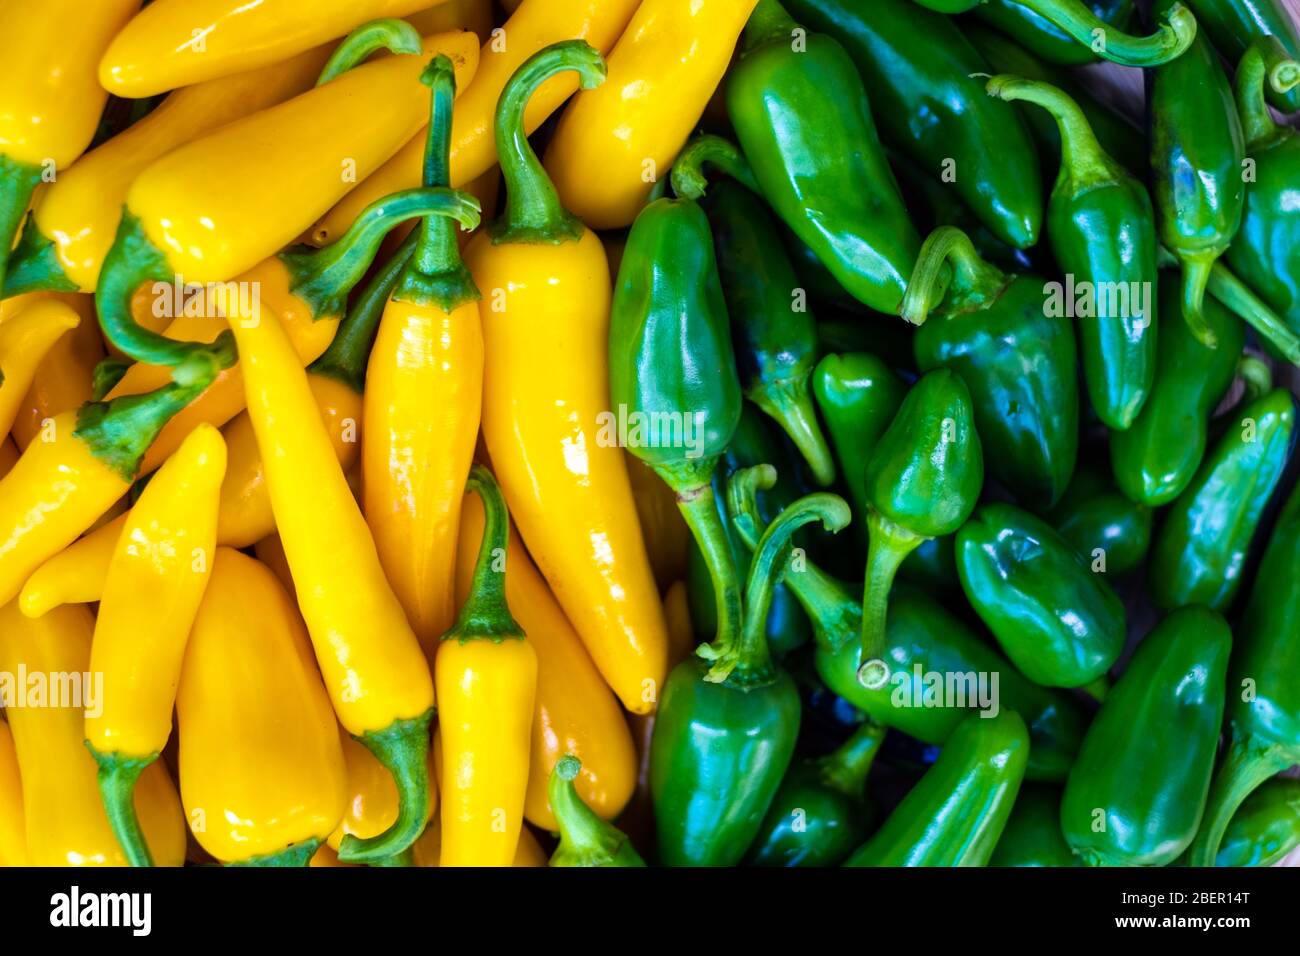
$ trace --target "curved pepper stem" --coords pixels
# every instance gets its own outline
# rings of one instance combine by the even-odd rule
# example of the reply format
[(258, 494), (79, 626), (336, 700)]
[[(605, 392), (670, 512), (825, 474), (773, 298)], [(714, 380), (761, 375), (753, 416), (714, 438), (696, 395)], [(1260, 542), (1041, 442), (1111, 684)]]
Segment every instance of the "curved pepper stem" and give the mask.
[(310, 865), (310, 861), (324, 840), (318, 838), (294, 844), (278, 852), (255, 857), (246, 860), (223, 864), (228, 867), (306, 867)]
[(1227, 308), (1256, 330), (1259, 335), (1273, 345), (1285, 359), (1293, 364), (1300, 364), (1300, 337), (1264, 302), (1222, 263), (1216, 261), (1210, 270), (1207, 287), (1209, 292)]
[(325, 65), (316, 83), (318, 87), (361, 64), (379, 50), (386, 50), (396, 54), (418, 55), (422, 49), (422, 40), (418, 31), (406, 21), (393, 18), (382, 18), (365, 23), (353, 30), (336, 48)]
[(858, 680), (867, 689), (877, 689), (884, 686), (890, 675), (890, 668), (884, 657), (887, 644), (886, 620), (889, 594), (897, 571), (906, 557), (928, 539), (901, 526), (874, 509), (870, 509), (867, 518), (869, 542), (862, 609), (862, 649)]
[(1086, 116), (1075, 100), (1059, 88), (1050, 84), (1005, 74), (994, 76), (987, 81), (986, 89), (990, 96), (1004, 100), (1029, 102), (1046, 110), (1056, 122), (1061, 136), (1061, 176), (1080, 186), (1096, 182), (1107, 182), (1128, 177), (1122, 168), (1101, 146)]
[(1288, 58), (1285, 50), (1275, 36), (1266, 36), (1256, 41), (1242, 56), (1235, 79), (1236, 100), (1248, 151), (1254, 152), (1275, 140), (1281, 132), (1267, 106), (1264, 85), (1266, 80), (1275, 92), (1284, 94), (1300, 85), (1300, 64)]
[[(980, 257), (969, 237), (961, 230), (952, 226), (941, 226), (933, 231), (924, 242), (900, 309), (901, 316), (910, 323), (920, 326), (941, 301), (954, 310), (977, 308), (985, 301), (997, 297), (1009, 280), (1003, 272)], [(951, 279), (947, 270), (951, 264)]]
[(524, 114), (530, 98), (542, 84), (560, 72), (577, 71), (581, 89), (594, 89), (606, 80), (606, 64), (600, 53), (583, 40), (569, 40), (550, 45), (526, 60), (508, 81), (498, 102), (495, 120), (495, 137), (499, 159), (507, 189), (506, 212), (491, 228), (492, 242), (499, 243), (557, 244), (580, 239), (586, 228), (578, 218), (566, 211), (529, 142), (524, 124)]
[(707, 189), (707, 180), (703, 170), (706, 164), (712, 165), (734, 180), (757, 194), (761, 192), (748, 161), (736, 145), (716, 135), (706, 134), (696, 138), (680, 153), (671, 170), (671, 180), (674, 192), (679, 198), (697, 200), (703, 197)]
[(1246, 354), (1239, 359), (1236, 369), (1236, 376), (1242, 380), (1245, 387), (1242, 403), (1246, 404), (1255, 400), (1272, 390), (1273, 386), (1273, 373), (1269, 364), (1254, 355)]
[(1197, 22), (1191, 12), (1179, 2), (1169, 10), (1165, 22), (1149, 37), (1137, 37), (1120, 31), (1099, 18), (1080, 0), (1014, 0), (1018, 4), (1038, 14), (1105, 59), (1125, 66), (1146, 67), (1157, 66), (1177, 58), (1191, 45), (1197, 33)]
[(505, 559), (509, 538), (509, 513), (502, 493), (492, 474), (483, 465), (475, 464), (471, 469), (465, 492), (476, 492), (482, 501), (485, 514), (485, 526), (473, 574), (470, 595), (460, 611), (456, 624), (442, 636), (443, 640), (489, 639), (497, 643), (508, 637), (522, 639), (526, 636), (509, 611), (505, 587)]
[(550, 866), (570, 867), (645, 866), (644, 862), (632, 846), (624, 833), (592, 811), (577, 793), (574, 782), (581, 769), (581, 761), (573, 754), (566, 754), (558, 760), (548, 781), (548, 798), (559, 828), (560, 837), (559, 844), (550, 859)]
[(1281, 747), (1257, 742), (1235, 734), (1212, 784), (1199, 830), (1188, 852), (1187, 865), (1213, 867), (1228, 825), (1246, 798), (1266, 780), (1290, 766), (1292, 761)]
[(8, 262), (14, 239), (28, 209), (32, 195), (42, 179), (43, 170), (42, 166), (20, 163), (0, 153), (0, 285), (5, 297), (18, 293), (7, 290), (6, 278)]
[(859, 798), (863, 796), (867, 778), (883, 742), (886, 732), (885, 726), (867, 718), (842, 746), (830, 754), (818, 760), (819, 776), (825, 784), (851, 797)]
[(1183, 316), (1194, 337), (1208, 349), (1218, 348), (1218, 337), (1205, 319), (1203, 301), (1212, 270), (1219, 256), (1219, 251), (1205, 253), (1185, 254), (1180, 256), (1182, 303)]
[(431, 707), (418, 717), (396, 721), (381, 730), (369, 732), (355, 738), (368, 749), (393, 777), (398, 791), (398, 815), (393, 824), (381, 834), (363, 839), (350, 834), (344, 836), (339, 849), (339, 859), (345, 862), (373, 863), (393, 857), (410, 847), (424, 830), (429, 813), (428, 766), (429, 730), (434, 711)]
[(97, 779), (103, 805), (111, 827), (131, 867), (152, 867), (154, 863), (146, 840), (139, 823), (134, 804), (134, 792), (137, 781), (145, 769), (158, 758), (157, 752), (142, 758), (134, 758), (115, 753), (101, 753), (88, 740), (84, 743), (98, 764)]

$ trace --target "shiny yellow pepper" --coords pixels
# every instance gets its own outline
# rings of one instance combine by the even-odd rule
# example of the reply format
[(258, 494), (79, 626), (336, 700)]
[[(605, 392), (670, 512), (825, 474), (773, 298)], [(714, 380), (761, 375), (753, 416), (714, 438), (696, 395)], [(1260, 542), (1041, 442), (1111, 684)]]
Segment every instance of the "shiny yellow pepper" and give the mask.
[[(439, 867), (441, 855), (441, 828), (439, 820), (435, 817), (412, 848), (413, 865), (419, 867)], [(517, 848), (510, 866), (517, 868), (527, 868), (546, 867), (548, 858), (534, 836), (528, 828), (524, 827), (520, 832)]]
[[(391, 775), (367, 749), (344, 731), (339, 735), (347, 773), (345, 812), (340, 824), (329, 836), (326, 845), (336, 851), (347, 834), (363, 840), (386, 831), (397, 819), (399, 809), (397, 790)], [(433, 761), (433, 751), (430, 747), (427, 769), (430, 795), (429, 811), (431, 820), (437, 808), (437, 784)], [(409, 849), (406, 853), (380, 863), (390, 865), (411, 865)]]
[(0, 324), (0, 435), (7, 435), (18, 415), (28, 391), (43, 360), (59, 339), (79, 325), (81, 317), (68, 305), (56, 298), (38, 300), (18, 314)]
[(405, 17), (423, 36), (454, 29), (468, 30), (476, 35), (482, 43), (488, 41), (493, 27), (494, 15), (492, 0), (445, 0), (435, 5)]
[(104, 346), (94, 309), (93, 295), (61, 294), (58, 298), (72, 307), (82, 319), (76, 329), (58, 339), (37, 368), (34, 377), (13, 424), (11, 434), (19, 449), (25, 449), (37, 436), (46, 423), (59, 413), (75, 410), (92, 398), (94, 369), (104, 356)]
[(0, 867), (28, 866), (25, 830), (25, 819), (22, 799), (21, 778), (12, 734), (7, 723), (0, 719)]

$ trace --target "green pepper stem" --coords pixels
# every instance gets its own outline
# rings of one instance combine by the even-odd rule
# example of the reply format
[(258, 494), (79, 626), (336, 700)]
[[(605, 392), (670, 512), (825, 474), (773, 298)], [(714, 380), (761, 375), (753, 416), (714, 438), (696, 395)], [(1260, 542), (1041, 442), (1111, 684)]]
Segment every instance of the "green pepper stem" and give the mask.
[(745, 52), (779, 37), (791, 37), (793, 31), (798, 27), (797, 23), (777, 0), (759, 0), (744, 29), (743, 36)]
[(626, 852), (628, 837), (621, 831), (592, 811), (576, 791), (574, 781), (581, 769), (581, 762), (573, 754), (566, 754), (559, 759), (553, 769), (548, 782), (549, 801), (559, 828), (559, 844), (551, 858), (551, 866), (599, 867), (612, 865), (621, 850)]
[(489, 639), (498, 643), (508, 637), (522, 639), (526, 635), (509, 611), (505, 583), (506, 574), (505, 557), (508, 549), (510, 521), (508, 509), (497, 482), (488, 470), (476, 463), (471, 469), (466, 488), (467, 492), (476, 492), (482, 500), (485, 514), (485, 525), (474, 570), (469, 598), (461, 608), (456, 624), (442, 636), (443, 640), (456, 639), (462, 642), (477, 639)]
[(418, 31), (405, 21), (393, 17), (374, 20), (361, 25), (344, 38), (330, 56), (317, 81), (316, 86), (321, 86), (362, 63), (378, 50), (387, 50), (395, 54), (418, 55), (422, 50), (422, 40)]
[(35, 216), (30, 216), (27, 221), (18, 244), (13, 250), (8, 263), (8, 271), (2, 276), (3, 291), (1, 299), (37, 291), (76, 292), (81, 291), (79, 286), (66, 276), (54, 242), (44, 235), (36, 224)]
[(867, 718), (840, 748), (818, 761), (822, 781), (829, 786), (851, 797), (862, 798), (866, 781), (885, 736), (886, 727)]
[(102, 401), (121, 380), (132, 366), (132, 362), (110, 357), (99, 361), (92, 371), (92, 384), (91, 401)]
[(1061, 139), (1061, 160), (1060, 179), (1070, 181), (1074, 186), (1072, 192), (1089, 185), (1126, 179), (1127, 175), (1115, 160), (1104, 150), (1091, 127), (1086, 115), (1075, 100), (1062, 90), (1050, 84), (1005, 74), (993, 76), (986, 82), (988, 95), (1007, 101), (1021, 101), (1031, 103), (1045, 109), (1057, 123)]
[(431, 708), (416, 718), (397, 720), (381, 730), (365, 733), (355, 738), (370, 751), (395, 779), (398, 795), (398, 815), (393, 824), (381, 834), (363, 839), (350, 834), (344, 836), (339, 848), (339, 859), (345, 862), (372, 863), (395, 856), (410, 847), (424, 830), (429, 813), (429, 778), (427, 762), (430, 723), (435, 710)]
[(1204, 315), (1203, 300), (1212, 269), (1221, 252), (1216, 251), (1207, 253), (1185, 254), (1180, 256), (1182, 279), (1182, 309), (1184, 319), (1196, 339), (1207, 348), (1214, 349), (1218, 346), (1218, 335), (1210, 328)]
[(152, 867), (154, 863), (145, 837), (139, 823), (134, 804), (134, 792), (137, 781), (145, 769), (158, 758), (157, 752), (142, 758), (127, 757), (121, 754), (100, 752), (88, 740), (84, 743), (94, 757), (98, 766), (97, 780), (102, 802), (112, 830), (131, 867)]
[(888, 599), (897, 570), (907, 556), (928, 539), (901, 526), (872, 507), (867, 515), (869, 544), (864, 586), (861, 665), (858, 672), (859, 683), (871, 690), (885, 686), (890, 674), (888, 663), (883, 659), (887, 644), (886, 626)]
[[(965, 232), (953, 226), (941, 226), (933, 231), (924, 242), (906, 291), (900, 313), (905, 320), (915, 325), (921, 325), (933, 309), (943, 302), (953, 311), (977, 309), (985, 302), (999, 295), (1009, 280), (1004, 273), (981, 257)], [(950, 265), (952, 278), (946, 281)]]
[(1237, 363), (1236, 373), (1237, 377), (1241, 378), (1245, 387), (1243, 403), (1250, 403), (1273, 389), (1273, 376), (1271, 367), (1268, 363), (1253, 355), (1244, 354)]
[(820, 426), (809, 387), (810, 372), (798, 379), (763, 383), (750, 389), (747, 395), (761, 410), (779, 424), (795, 445), (809, 466), (818, 485), (825, 487), (834, 482), (836, 473), (833, 456)]
[(33, 192), (42, 179), (43, 168), (38, 165), (19, 163), (0, 153), (0, 289), (4, 289), (6, 296), (14, 294), (6, 289), (6, 275), (8, 262), (14, 239), (27, 212)]
[(230, 867), (273, 867), (277, 868), (296, 867), (306, 867), (310, 865), (310, 861), (324, 840), (316, 838), (291, 845), (281, 851), (223, 865)]
[(1235, 79), (1236, 100), (1248, 151), (1254, 152), (1274, 141), (1282, 132), (1274, 120), (1266, 103), (1264, 86), (1266, 79), (1276, 93), (1286, 93), (1300, 84), (1300, 63), (1287, 58), (1284, 50), (1276, 37), (1268, 36), (1254, 42), (1242, 56)]
[(1254, 329), (1263, 338), (1273, 345), (1284, 358), (1293, 364), (1300, 364), (1300, 337), (1265, 303), (1224, 265), (1216, 261), (1210, 271), (1207, 290), (1226, 307)]
[(1103, 703), (1111, 690), (1113, 685), (1112, 680), (1108, 674), (1104, 673), (1091, 682), (1078, 689), (1099, 703)]
[(679, 198), (697, 200), (704, 196), (707, 189), (707, 179), (704, 173), (705, 164), (712, 165), (756, 194), (761, 192), (748, 161), (736, 145), (716, 135), (706, 134), (698, 137), (680, 153), (672, 168), (671, 179), (674, 192)]
[[(1038, 14), (1105, 59), (1125, 66), (1144, 67), (1156, 66), (1173, 60), (1186, 51), (1196, 37), (1197, 21), (1189, 10), (1178, 2), (1169, 11), (1163, 24), (1150, 36), (1136, 37), (1115, 28), (1098, 17), (1080, 0), (1016, 0), (1017, 4)], [(1102, 39), (1102, 49), (1095, 48), (1095, 38)]]
[(527, 104), (538, 87), (557, 74), (568, 71), (577, 71), (581, 89), (594, 89), (606, 80), (606, 64), (600, 53), (583, 40), (569, 40), (553, 44), (535, 54), (522, 64), (507, 83), (498, 102), (495, 120), (495, 140), (507, 190), (505, 214), (490, 228), (493, 242), (547, 243), (554, 244), (579, 240), (586, 230), (581, 221), (564, 209), (552, 184), (528, 141), (524, 115)]
[(185, 383), (172, 382), (152, 392), (117, 397), (107, 402), (88, 402), (78, 410), (74, 436), (85, 443), (93, 456), (118, 473), (127, 484), (135, 480), (144, 454), (170, 419), (203, 392), (211, 382), (211, 378)]
[(1292, 761), (1283, 748), (1275, 744), (1266, 744), (1235, 734), (1212, 785), (1198, 832), (1188, 852), (1188, 866), (1214, 866), (1223, 837), (1233, 817), (1247, 797), (1266, 780), (1291, 765)]

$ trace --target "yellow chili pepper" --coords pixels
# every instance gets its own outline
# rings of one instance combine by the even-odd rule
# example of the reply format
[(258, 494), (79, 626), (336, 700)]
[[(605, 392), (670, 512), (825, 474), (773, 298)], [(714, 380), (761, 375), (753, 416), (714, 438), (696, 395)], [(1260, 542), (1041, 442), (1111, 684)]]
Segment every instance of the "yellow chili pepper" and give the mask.
[(664, 596), (664, 605), (669, 641), (669, 669), (691, 656), (697, 645), (690, 613), (687, 583), (683, 580), (677, 580), (671, 584)]
[[(412, 847), (413, 865), (419, 867), (439, 867), (441, 854), (441, 825), (436, 815), (419, 839)], [(548, 858), (529, 829), (525, 826), (520, 832), (517, 848), (510, 866), (518, 868), (546, 867)]]
[(253, 549), (257, 559), (273, 571), (287, 592), (296, 599), (296, 591), (284, 552), (282, 541), (278, 534), (273, 534), (257, 542)]
[(81, 318), (70, 306), (56, 299), (41, 299), (0, 325), (0, 435), (8, 435), (41, 363), (57, 340), (80, 324)]
[(455, 29), (463, 29), (474, 33), (481, 42), (488, 42), (493, 26), (493, 12), (491, 0), (442, 0), (444, 1), (404, 18), (424, 36)]
[[(641, 0), (569, 0), (558, 4), (550, 0), (527, 0), (483, 46), (474, 80), (468, 89), (458, 74), (458, 88), (465, 90), (454, 116), (451, 146), (451, 185), (458, 187), (486, 172), (497, 160), (497, 147), (492, 132), (497, 103), (508, 80), (529, 57), (551, 43), (569, 39), (583, 39), (602, 52), (612, 48)], [(356, 187), (313, 226), (312, 243), (320, 246), (340, 235), (366, 204), (381, 196), (419, 184), (423, 172), (424, 146), (422, 139), (414, 138), (380, 169)], [(524, 120), (528, 134), (535, 130), (578, 88), (576, 80), (561, 75), (544, 85), (530, 100)]]
[[(19, 763), (26, 821), (26, 840), (29, 863), (36, 866), (125, 866), (128, 862), (112, 831), (98, 795), (95, 761), (84, 746), (84, 712), (104, 704), (102, 688), (96, 686), (90, 666), (93, 617), (85, 607), (64, 607), (38, 620), (27, 619), (12, 602), (0, 609), (0, 674), (13, 675), (7, 692), (26, 699), (4, 701)], [(186, 839), (180, 800), (163, 764), (157, 763), (142, 774), (135, 796), (135, 809), (159, 866), (180, 866), (184, 860)], [(32, 699), (36, 687), (47, 688), (42, 700)]]
[[(565, 753), (580, 754), (584, 766), (576, 784), (586, 803), (607, 820), (617, 817), (630, 797), (636, 782), (636, 756), (633, 742), (620, 707), (512, 528), (505, 559), (511, 571), (506, 580), (506, 601), (534, 646), (538, 659), (537, 688), (531, 735), (528, 783), (524, 807), (525, 819), (544, 830), (554, 830), (557, 824), (549, 806), (548, 781), (550, 770)], [(466, 496), (462, 511), (456, 579), (458, 599), (463, 602), (470, 594), (478, 544), (484, 533), (484, 506), (473, 496)]]
[(691, 533), (677, 504), (676, 494), (671, 487), (658, 476), (653, 469), (625, 450), (625, 461), (646, 549), (658, 586), (662, 589), (686, 575)]
[(13, 424), (11, 434), (20, 449), (25, 449), (37, 436), (48, 421), (61, 412), (73, 411), (92, 398), (94, 369), (104, 356), (104, 348), (94, 309), (93, 296), (64, 294), (56, 297), (76, 310), (81, 320), (75, 329), (58, 339), (37, 368), (34, 377)]
[(565, 110), (545, 155), (545, 165), (564, 205), (594, 229), (618, 229), (630, 225), (662, 173), (665, 179), (672, 163), (694, 129), (729, 64), (740, 33), (758, 0), (644, 0), (608, 58), (609, 80), (599, 88), (580, 93)]
[(585, 87), (597, 85), (604, 75), (600, 55), (580, 40), (551, 46), (528, 61), (505, 88), (497, 118), (497, 136), (507, 188), (506, 212), (487, 234), (477, 235), (466, 250), (466, 262), (485, 297), (480, 305), (485, 343), (483, 432), (493, 465), (522, 537), (607, 683), (628, 710), (638, 713), (653, 711), (666, 670), (666, 635), (662, 607), (643, 543), (623, 450), (600, 438), (602, 415), (608, 415), (608, 328), (611, 288), (601, 240), (563, 209), (524, 135), (521, 116), (534, 89), (561, 71), (577, 71)]
[(188, 640), (176, 700), (180, 747), (181, 793), (191, 830), (203, 848), (224, 864), (303, 867), (343, 816), (347, 776), (334, 717), (314, 664), (303, 625), (290, 599), (269, 569), (235, 550), (217, 548), (209, 582)]
[(27, 617), (39, 617), (64, 604), (97, 602), (102, 598), (107, 574), (128, 516), (128, 511), (84, 535), (39, 566), (25, 582), (19, 596), (19, 607)]
[(171, 733), (173, 708), (187, 639), (211, 572), (215, 547), (218, 493), (225, 468), (226, 450), (219, 431), (208, 425), (195, 430), (148, 484), (127, 517), (108, 569), (94, 633), (91, 670), (105, 681), (105, 705), (99, 713), (85, 717), (86, 744), (98, 763), (100, 790), (110, 823), (133, 867), (153, 864), (132, 806), (132, 792), (142, 771), (156, 760)]
[(510, 866), (517, 852), (529, 772), (530, 733), (538, 675), (538, 657), (510, 612), (507, 600), (505, 556), (509, 533), (509, 514), (497, 484), (485, 467), (474, 465), (466, 487), (481, 498), (486, 522), (468, 596), (454, 628), (445, 634), (437, 652), (434, 670), (440, 707), (439, 724), (442, 752), (441, 866)]
[(0, 721), (0, 867), (15, 867), (28, 865), (20, 773), (12, 734), (7, 723)]
[(0, 5), (0, 119), (0, 289), (5, 285), (6, 264), (16, 233), (36, 188), (70, 165), (91, 144), (107, 95), (95, 76), (98, 60), (114, 35), (140, 7), (140, 0), (99, 0), (88, 4), (80, 0), (41, 0), (37, 2), (10, 2)]
[[(398, 815), (398, 793), (391, 774), (380, 764), (369, 750), (343, 731), (340, 738), (347, 774), (347, 799), (343, 819), (326, 841), (328, 846), (336, 851), (347, 834), (363, 840), (380, 834), (394, 823)], [(437, 808), (437, 785), (430, 747), (427, 765), (430, 799), (430, 820)], [(379, 865), (411, 866), (411, 847), (405, 852)]]
[(7, 437), (0, 441), (0, 479), (7, 475), (19, 458), (19, 451), (10, 438)]

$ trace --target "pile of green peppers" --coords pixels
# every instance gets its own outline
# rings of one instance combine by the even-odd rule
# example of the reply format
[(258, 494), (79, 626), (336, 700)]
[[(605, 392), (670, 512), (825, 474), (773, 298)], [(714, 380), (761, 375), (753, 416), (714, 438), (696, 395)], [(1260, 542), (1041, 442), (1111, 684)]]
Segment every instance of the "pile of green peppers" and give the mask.
[[(593, 852), (571, 852), (575, 865), (768, 866), (1266, 866), (1300, 843), (1300, 710), (1300, 498), (1295, 395), (1284, 385), (1300, 354), (1300, 141), (1278, 114), (1300, 110), (1300, 34), (1279, 0), (759, 0), (705, 123), (629, 230), (616, 284), (610, 330), (612, 404), (648, 415), (680, 416), (701, 426), (693, 448), (629, 447), (671, 485), (694, 539), (687, 588), (699, 648), (673, 667), (659, 698), (647, 760), (656, 832), (634, 849), (612, 825), (586, 817)], [(1104, 59), (1144, 75), (1146, 117), (1121, 114), (1092, 93), (1084, 66)], [(898, 757), (897, 737), (928, 744), (929, 765)], [(830, 732), (807, 715), (828, 698), (842, 718)]]

